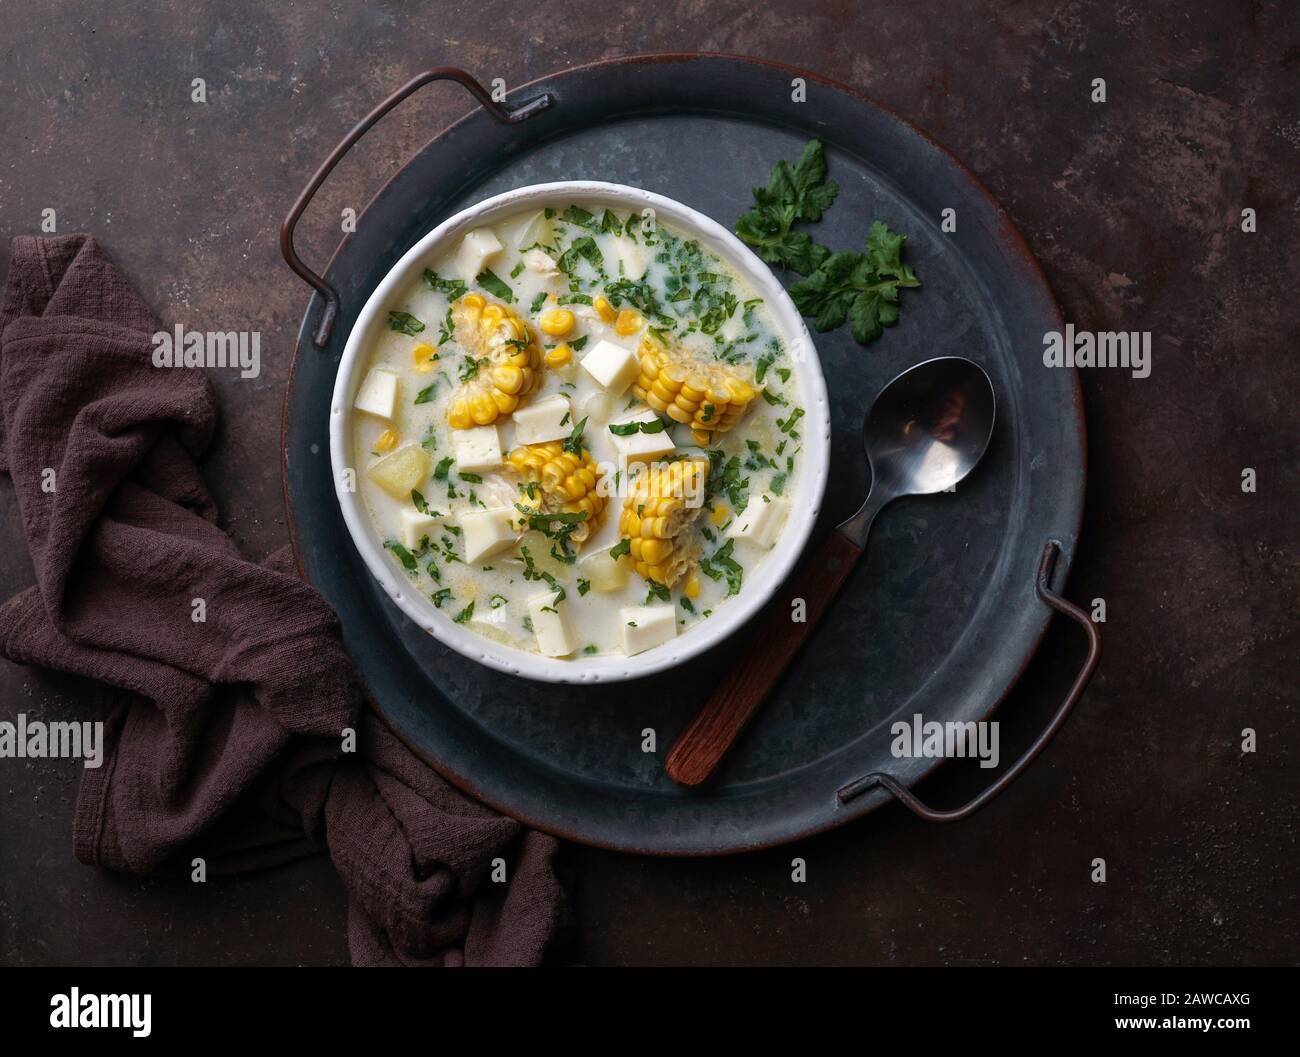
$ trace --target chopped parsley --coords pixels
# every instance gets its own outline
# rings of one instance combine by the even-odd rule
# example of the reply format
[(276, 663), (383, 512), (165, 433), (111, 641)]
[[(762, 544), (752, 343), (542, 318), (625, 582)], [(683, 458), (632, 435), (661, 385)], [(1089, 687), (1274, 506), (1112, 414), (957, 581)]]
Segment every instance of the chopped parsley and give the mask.
[(490, 268), (476, 276), (475, 283), (482, 288), (506, 303), (513, 303), (514, 298), (512, 289), (508, 284), (494, 273)]
[(415, 556), (402, 544), (394, 540), (386, 540), (384, 546), (388, 549), (398, 558), (405, 570), (409, 573), (414, 574), (418, 572), (418, 566)]
[(739, 593), (743, 578), (743, 567), (732, 556), (734, 540), (730, 538), (710, 556), (700, 560), (700, 569), (713, 580), (717, 581), (725, 579), (728, 589), (728, 596)]
[(425, 324), (414, 316), (406, 312), (389, 310), (388, 315), (390, 329), (411, 336), (417, 335), (425, 330)]

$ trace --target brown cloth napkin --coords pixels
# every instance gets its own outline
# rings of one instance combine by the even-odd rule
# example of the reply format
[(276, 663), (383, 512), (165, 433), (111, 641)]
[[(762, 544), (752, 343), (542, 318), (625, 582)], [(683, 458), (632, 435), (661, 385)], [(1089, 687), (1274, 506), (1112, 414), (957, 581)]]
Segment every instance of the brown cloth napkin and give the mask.
[[(286, 548), (262, 566), (244, 560), (216, 522), (218, 513), (195, 464), (212, 441), (217, 415), (212, 389), (201, 370), (157, 368), (150, 362), (157, 319), (90, 237), (16, 238), (0, 316), (0, 467), (11, 474), (37, 583), (0, 607), (0, 656), (91, 678), (113, 687), (102, 768), (84, 770), (75, 819), (75, 853), (85, 862), (134, 873), (188, 872), (196, 855), (215, 873), (271, 866), (325, 846), (349, 894), (349, 942), (353, 964), (538, 964), (565, 922), (565, 900), (554, 870), (556, 842), (461, 796), (409, 752), (367, 709), (342, 644), (338, 621), (326, 603), (295, 575)], [(506, 862), (508, 883), (492, 881), (493, 859)], [(357, 731), (357, 752), (342, 751), (344, 728)], [(196, 623), (194, 600), (202, 598), (206, 620)]]

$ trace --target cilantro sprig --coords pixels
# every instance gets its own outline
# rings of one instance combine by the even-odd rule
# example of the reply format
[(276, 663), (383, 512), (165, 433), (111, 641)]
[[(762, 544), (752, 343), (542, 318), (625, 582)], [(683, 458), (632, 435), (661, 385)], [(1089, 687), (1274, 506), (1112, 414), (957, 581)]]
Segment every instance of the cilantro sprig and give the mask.
[(871, 225), (863, 252), (833, 251), (813, 241), (807, 233), (792, 229), (796, 221), (816, 222), (835, 200), (838, 185), (827, 178), (827, 167), (821, 142), (809, 141), (795, 165), (782, 160), (773, 167), (767, 187), (753, 189), (755, 207), (738, 218), (735, 232), (765, 260), (806, 277), (790, 286), (790, 295), (801, 314), (812, 318), (817, 332), (832, 330), (848, 322), (855, 340), (865, 345), (879, 337), (885, 327), (894, 325), (899, 318), (900, 290), (922, 285), (912, 268), (900, 259), (907, 238), (878, 220)]
[(836, 328), (848, 320), (855, 340), (864, 345), (879, 337), (884, 327), (895, 325), (899, 315), (899, 291), (903, 288), (915, 288), (921, 285), (911, 267), (901, 261), (901, 252), (907, 237), (891, 231), (882, 221), (874, 221), (868, 234), (864, 253), (842, 251), (830, 254), (811, 275), (790, 287), (789, 293), (802, 315), (813, 317), (815, 329), (822, 332)]
[(826, 248), (815, 243), (807, 233), (791, 230), (796, 221), (816, 222), (837, 197), (838, 185), (827, 179), (827, 167), (822, 142), (813, 139), (805, 146), (799, 159), (793, 166), (783, 159), (773, 167), (766, 187), (753, 188), (754, 208), (739, 217), (735, 229), (738, 236), (753, 247), (764, 260), (803, 274), (814, 272), (830, 253)]

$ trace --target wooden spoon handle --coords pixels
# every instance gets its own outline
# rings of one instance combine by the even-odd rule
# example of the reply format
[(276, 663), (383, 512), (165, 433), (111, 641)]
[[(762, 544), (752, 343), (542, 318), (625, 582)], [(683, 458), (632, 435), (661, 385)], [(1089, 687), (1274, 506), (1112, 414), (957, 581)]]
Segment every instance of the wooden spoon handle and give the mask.
[[(781, 593), (760, 625), (752, 632), (748, 646), (737, 657), (732, 668), (670, 750), (664, 765), (671, 779), (685, 786), (698, 786), (711, 775), (805, 641), (862, 554), (862, 548), (838, 531), (832, 531)], [(794, 602), (803, 599), (804, 621), (794, 621)]]

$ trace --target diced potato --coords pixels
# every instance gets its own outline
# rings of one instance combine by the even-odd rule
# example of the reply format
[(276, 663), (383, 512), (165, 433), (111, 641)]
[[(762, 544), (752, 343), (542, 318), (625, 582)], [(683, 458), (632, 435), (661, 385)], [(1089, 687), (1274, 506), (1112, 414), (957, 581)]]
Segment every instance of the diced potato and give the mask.
[(554, 246), (554, 231), (552, 221), (546, 217), (544, 211), (540, 210), (530, 215), (526, 214), (498, 226), (502, 241), (513, 250), (522, 251), (539, 244), (546, 246)]
[(502, 450), (496, 424), (460, 430), (452, 430), (451, 437), (456, 465), (458, 471), (476, 473), (497, 468), (503, 464)]
[[(525, 547), (537, 573), (548, 573), (560, 580), (568, 578), (571, 566), (552, 556), (550, 552), (555, 543), (538, 530), (528, 530), (518, 540), (518, 545), (515, 549), (519, 562), (524, 563), (523, 551)], [(523, 516), (515, 511), (516, 518)]]
[(485, 560), (514, 544), (517, 538), (517, 533), (513, 526), (513, 510), (510, 506), (463, 512), (458, 519), (462, 532), (466, 564), (473, 564)]
[(635, 281), (640, 280), (647, 270), (649, 258), (645, 249), (639, 244), (624, 236), (620, 236), (612, 239), (612, 247), (615, 258), (622, 264), (622, 276)]
[(582, 368), (607, 392), (616, 398), (622, 395), (639, 375), (640, 365), (636, 355), (629, 349), (608, 340), (602, 339), (596, 343), (581, 361)]
[(514, 411), (515, 442), (522, 445), (535, 444), (568, 437), (574, 428), (570, 399), (562, 395), (554, 395)]
[(381, 458), (367, 469), (367, 474), (371, 480), (395, 499), (409, 500), (411, 491), (420, 487), (430, 471), (430, 456), (419, 444), (408, 444)]
[(539, 651), (543, 656), (554, 657), (566, 656), (574, 652), (576, 644), (565, 614), (565, 603), (557, 604), (558, 592), (548, 592), (531, 598), (527, 603), (529, 615), (535, 632)]
[(396, 407), (398, 396), (399, 378), (394, 372), (380, 368), (371, 368), (359, 388), (353, 405), (356, 410), (364, 412), (385, 420), (390, 420)]
[(655, 606), (625, 607), (619, 610), (620, 615), (623, 651), (628, 656), (633, 656), (673, 639), (676, 634), (676, 608), (670, 604)]
[(576, 566), (577, 576), (590, 582), (593, 591), (607, 593), (621, 590), (627, 583), (630, 567), (626, 555), (614, 560), (610, 555), (608, 549), (603, 548), (583, 557)]

